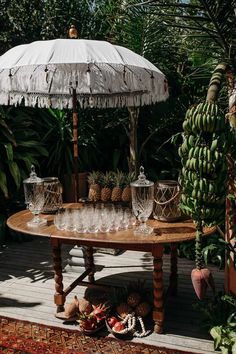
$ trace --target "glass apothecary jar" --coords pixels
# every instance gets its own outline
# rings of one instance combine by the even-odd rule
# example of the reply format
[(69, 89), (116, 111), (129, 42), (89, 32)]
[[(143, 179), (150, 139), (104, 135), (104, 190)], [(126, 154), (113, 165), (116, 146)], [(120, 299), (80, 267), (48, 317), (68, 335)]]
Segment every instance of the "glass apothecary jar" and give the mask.
[(140, 223), (134, 230), (134, 234), (149, 234), (153, 232), (153, 228), (147, 225), (146, 222), (151, 214), (153, 210), (154, 198), (154, 182), (147, 180), (145, 175), (143, 165), (140, 168), (140, 173), (137, 180), (131, 183), (132, 205), (133, 212), (136, 217)]
[(31, 211), (34, 216), (32, 220), (30, 220), (27, 224), (27, 226), (32, 227), (37, 227), (46, 224), (46, 220), (39, 217), (39, 215), (43, 208), (45, 200), (44, 193), (44, 183), (43, 179), (39, 178), (35, 172), (35, 168), (32, 164), (31, 168), (31, 172), (29, 178), (25, 179), (23, 182), (25, 201), (27, 208)]

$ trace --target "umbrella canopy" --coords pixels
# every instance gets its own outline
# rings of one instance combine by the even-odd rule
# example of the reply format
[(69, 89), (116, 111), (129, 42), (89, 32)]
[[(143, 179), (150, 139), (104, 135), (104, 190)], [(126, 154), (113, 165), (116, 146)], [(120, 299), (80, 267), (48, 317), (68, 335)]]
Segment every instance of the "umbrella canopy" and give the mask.
[(14, 47), (0, 57), (0, 104), (9, 105), (17, 105), (23, 101), (26, 106), (48, 107), (57, 108), (73, 108), (72, 90), (75, 90), (77, 100), (82, 108), (90, 106), (103, 108), (112, 107), (131, 107), (147, 105), (168, 99), (168, 88), (165, 76), (161, 71), (146, 59), (124, 47), (113, 45), (108, 42), (102, 41), (78, 39), (56, 39), (45, 41), (38, 41)]
[(168, 99), (168, 85), (164, 74), (149, 61), (128, 49), (102, 41), (78, 39), (57, 39), (45, 41), (38, 41), (14, 47), (0, 57), (0, 105), (17, 105), (22, 103), (26, 106), (32, 107), (73, 108), (73, 139), (75, 186), (75, 202), (78, 197), (78, 138), (77, 125), (78, 121), (76, 105), (78, 101), (82, 108), (91, 107), (105, 108), (118, 107), (135, 107), (151, 104)]

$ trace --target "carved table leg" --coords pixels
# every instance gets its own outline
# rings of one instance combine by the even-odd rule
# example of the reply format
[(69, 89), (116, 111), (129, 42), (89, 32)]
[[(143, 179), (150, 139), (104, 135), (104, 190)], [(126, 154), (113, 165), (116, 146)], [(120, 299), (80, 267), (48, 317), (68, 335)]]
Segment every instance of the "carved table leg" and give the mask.
[(153, 288), (154, 302), (153, 319), (155, 323), (154, 328), (154, 332), (158, 333), (162, 333), (163, 331), (164, 314), (163, 301), (163, 272), (162, 268), (163, 260), (162, 262), (163, 252), (163, 248), (164, 248), (162, 244), (157, 244), (154, 249), (152, 253), (153, 257), (153, 263), (154, 267), (153, 276)]
[(94, 270), (95, 265), (94, 265), (93, 248), (94, 247), (83, 247), (84, 256), (85, 262), (85, 269), (91, 269), (91, 271), (88, 276), (88, 279), (90, 283), (94, 283), (95, 282), (94, 275), (95, 271)]
[(178, 276), (178, 274), (177, 269), (178, 271), (177, 263), (178, 259), (177, 258), (177, 243), (171, 243), (171, 270), (169, 279), (170, 283), (170, 294), (173, 295), (177, 295)]
[(55, 290), (54, 301), (57, 306), (57, 312), (65, 311), (64, 310), (65, 296), (63, 290), (63, 283), (61, 255), (61, 246), (57, 239), (52, 239), (51, 241), (53, 257), (54, 278), (55, 282)]

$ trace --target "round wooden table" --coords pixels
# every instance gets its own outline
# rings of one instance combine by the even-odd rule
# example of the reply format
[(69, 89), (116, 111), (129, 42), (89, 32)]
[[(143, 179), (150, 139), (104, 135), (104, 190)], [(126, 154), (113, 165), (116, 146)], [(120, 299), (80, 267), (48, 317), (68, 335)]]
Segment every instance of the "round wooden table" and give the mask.
[[(32, 214), (27, 210), (23, 210), (9, 217), (7, 221), (8, 227), (15, 231), (27, 234), (44, 237), (50, 237), (52, 246), (55, 288), (54, 300), (57, 307), (57, 312), (63, 311), (67, 295), (78, 285), (95, 286), (96, 284), (94, 277), (95, 271), (93, 256), (93, 247), (112, 248), (116, 248), (124, 250), (129, 250), (149, 252), (153, 255), (153, 297), (154, 301), (153, 318), (155, 323), (154, 330), (157, 333), (163, 333), (164, 315), (164, 309), (163, 305), (164, 301), (162, 260), (163, 254), (164, 244), (169, 243), (171, 247), (171, 266), (170, 283), (168, 293), (177, 294), (177, 244), (184, 241), (191, 240), (195, 238), (196, 229), (192, 221), (188, 220), (179, 222), (169, 223), (149, 219), (148, 223), (153, 226), (154, 232), (149, 235), (134, 235), (133, 229), (124, 230), (113, 233), (107, 233), (81, 234), (74, 232), (58, 230), (53, 224), (54, 215), (40, 215), (48, 221), (46, 225), (32, 228), (27, 226), (27, 222), (32, 218)], [(63, 282), (61, 258), (61, 244), (69, 244), (81, 246), (86, 246), (85, 271), (81, 276), (65, 289), (63, 287)], [(214, 232), (215, 228), (211, 227), (204, 230), (204, 234), (208, 235)], [(64, 207), (76, 208), (82, 205), (72, 203), (64, 205)], [(88, 276), (88, 282), (82, 280)]]

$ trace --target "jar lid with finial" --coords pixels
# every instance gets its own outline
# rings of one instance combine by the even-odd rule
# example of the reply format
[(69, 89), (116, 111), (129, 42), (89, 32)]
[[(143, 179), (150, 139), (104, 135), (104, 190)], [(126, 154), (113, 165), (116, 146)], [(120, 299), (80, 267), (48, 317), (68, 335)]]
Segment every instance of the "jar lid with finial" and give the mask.
[(144, 172), (144, 168), (142, 165), (139, 170), (139, 175), (137, 180), (133, 182), (130, 183), (131, 187), (149, 187), (154, 186), (154, 182), (148, 180), (145, 175)]
[(35, 166), (33, 165), (31, 165), (31, 170), (29, 178), (25, 179), (23, 182), (24, 184), (31, 183), (43, 183), (43, 179), (37, 176), (37, 175), (35, 171)]

